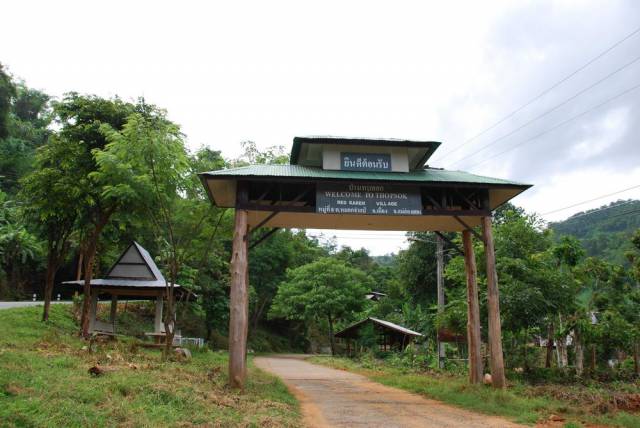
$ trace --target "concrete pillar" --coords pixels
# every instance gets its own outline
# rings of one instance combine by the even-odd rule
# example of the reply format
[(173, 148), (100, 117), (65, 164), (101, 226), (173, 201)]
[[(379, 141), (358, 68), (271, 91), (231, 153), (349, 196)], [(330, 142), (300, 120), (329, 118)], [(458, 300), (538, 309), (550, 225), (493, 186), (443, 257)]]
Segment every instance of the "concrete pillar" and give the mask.
[(98, 296), (98, 290), (92, 290), (91, 297), (89, 312), (89, 326), (88, 333), (92, 333), (94, 331), (97, 314)]
[(159, 295), (161, 296), (157, 296), (155, 306), (154, 333), (158, 333), (162, 332), (163, 312), (163, 296)]

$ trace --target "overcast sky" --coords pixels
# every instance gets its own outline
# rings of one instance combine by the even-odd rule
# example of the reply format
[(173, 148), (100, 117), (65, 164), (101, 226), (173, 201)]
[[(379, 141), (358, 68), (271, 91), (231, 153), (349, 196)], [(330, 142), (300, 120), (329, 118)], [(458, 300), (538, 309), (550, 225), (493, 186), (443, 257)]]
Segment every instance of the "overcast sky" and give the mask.
[[(210, 2), (115, 1), (105, 2), (19, 1), (3, 5), (4, 18), (0, 27), (0, 61), (28, 84), (55, 96), (71, 91), (132, 99), (142, 95), (149, 101), (165, 108), (187, 135), (191, 149), (207, 144), (230, 158), (240, 154), (239, 142), (252, 139), (261, 147), (290, 144), (295, 135), (325, 135), (404, 138), (444, 142), (429, 164), (535, 184), (513, 202), (541, 214), (640, 184), (640, 88), (604, 102), (640, 84), (640, 33), (635, 34), (580, 72), (490, 130), (470, 140), (640, 27), (640, 1), (450, 1), (444, 2), (304, 1)], [(386, 254), (406, 245), (400, 232), (325, 231), (326, 236), (338, 235), (338, 243), (367, 248), (374, 254)], [(543, 216), (551, 221), (622, 198), (640, 198), (639, 188)]]

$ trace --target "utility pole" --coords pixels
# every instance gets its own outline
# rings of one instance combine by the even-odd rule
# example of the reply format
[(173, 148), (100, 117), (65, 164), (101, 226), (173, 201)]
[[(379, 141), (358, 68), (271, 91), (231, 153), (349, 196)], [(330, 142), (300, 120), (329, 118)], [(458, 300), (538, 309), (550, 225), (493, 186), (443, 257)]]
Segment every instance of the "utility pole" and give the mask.
[[(437, 310), (439, 314), (444, 311), (445, 300), (444, 289), (444, 281), (443, 274), (444, 264), (443, 249), (444, 245), (442, 238), (438, 235), (436, 235), (437, 278)], [(444, 343), (440, 342), (438, 338), (437, 342), (438, 358), (438, 365), (440, 369), (444, 368), (445, 354), (445, 348)]]

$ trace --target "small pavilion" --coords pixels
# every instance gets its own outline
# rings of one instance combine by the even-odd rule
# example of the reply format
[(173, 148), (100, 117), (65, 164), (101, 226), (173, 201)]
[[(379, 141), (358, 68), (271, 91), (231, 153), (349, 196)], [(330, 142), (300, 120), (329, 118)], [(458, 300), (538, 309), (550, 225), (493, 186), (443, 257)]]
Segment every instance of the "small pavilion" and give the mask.
[(363, 329), (371, 325), (378, 338), (378, 344), (381, 351), (394, 350), (403, 350), (416, 338), (422, 337), (422, 334), (391, 322), (371, 317), (370, 317), (355, 323), (334, 334), (334, 338), (344, 339), (347, 343), (347, 352), (351, 355), (351, 341), (361, 337)]
[(320, 137), (295, 137), (293, 143), (289, 165), (256, 165), (201, 173), (200, 177), (212, 203), (217, 207), (235, 208), (235, 224), (230, 271), (229, 377), (231, 386), (241, 388), (245, 384), (248, 320), (248, 251), (281, 228), (411, 231), (431, 231), (452, 244), (442, 232), (462, 232), (463, 249), (457, 249), (464, 255), (467, 278), (469, 365), (469, 379), (472, 384), (482, 382), (483, 370), (480, 349), (480, 319), (475, 258), (472, 241), (474, 237), (484, 243), (487, 270), (488, 332), (490, 355), (490, 366), (494, 387), (501, 388), (506, 385), (503, 358), (498, 287), (492, 229), (492, 211), (530, 187), (526, 184), (459, 171), (450, 171), (429, 166), (428, 160), (442, 143), (431, 141)]
[[(90, 284), (91, 290), (91, 300), (89, 316), (89, 333), (98, 332), (110, 334), (116, 334), (116, 316), (118, 299), (120, 296), (136, 300), (155, 300), (154, 331), (146, 334), (158, 338), (164, 335), (163, 310), (163, 304), (168, 292), (166, 280), (148, 252), (138, 243), (134, 241), (124, 252), (112, 267), (104, 279), (92, 279)], [(97, 319), (97, 307), (99, 296), (110, 298), (111, 302), (109, 322), (104, 322)], [(177, 301), (184, 298), (187, 292), (177, 284), (174, 284), (174, 295)], [(84, 284), (84, 280), (65, 281), (61, 284), (74, 287), (81, 290)]]

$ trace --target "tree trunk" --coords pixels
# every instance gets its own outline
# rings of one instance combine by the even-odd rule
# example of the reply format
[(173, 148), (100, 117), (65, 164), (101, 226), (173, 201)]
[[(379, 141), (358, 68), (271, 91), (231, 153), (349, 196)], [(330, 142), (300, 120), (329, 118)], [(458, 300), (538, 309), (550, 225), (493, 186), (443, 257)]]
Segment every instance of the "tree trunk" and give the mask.
[[(236, 209), (235, 216), (235, 225), (232, 248), (232, 257), (230, 265), (231, 286), (230, 297), (229, 344), (229, 383), (232, 388), (243, 388), (246, 377), (247, 328), (248, 322), (247, 316), (248, 310), (248, 290), (247, 275), (248, 255), (247, 248), (248, 234), (248, 211), (241, 209)], [(238, 188), (239, 193), (243, 190)]]
[(554, 344), (554, 326), (551, 321), (548, 326), (547, 343), (546, 349), (545, 368), (550, 368), (551, 366), (552, 357)]
[(46, 275), (45, 279), (44, 302), (44, 306), (42, 320), (44, 322), (48, 321), (49, 317), (52, 294), (54, 286), (55, 275), (57, 270), (56, 260), (54, 260), (58, 258), (51, 254), (51, 249), (48, 256), (47, 265)]
[(261, 317), (268, 302), (266, 298), (265, 299), (261, 299), (261, 300), (258, 304), (252, 318), (252, 329), (253, 331), (257, 330), (259, 321)]
[(565, 359), (566, 355), (566, 347), (564, 342), (564, 338), (560, 337), (556, 340), (557, 360), (557, 367), (562, 368), (566, 367)]
[(584, 350), (580, 335), (577, 331), (574, 331), (575, 351), (575, 363), (576, 373), (580, 378), (583, 374), (584, 368)]
[(634, 359), (634, 372), (638, 377), (640, 374), (640, 342), (636, 341), (634, 344), (634, 349), (633, 353)]
[(488, 326), (490, 354), (490, 363), (492, 379), (492, 386), (495, 388), (506, 388), (506, 376), (505, 378), (502, 344), (498, 281), (496, 267), (494, 244), (492, 230), (491, 217), (482, 217), (482, 226), (485, 250), (487, 277), (488, 322)]
[(87, 338), (89, 334), (89, 312), (91, 301), (91, 285), (90, 285), (93, 275), (94, 258), (95, 258), (97, 243), (93, 240), (87, 245), (87, 249), (84, 258), (84, 264), (85, 262), (84, 270), (83, 301), (81, 319), (81, 326), (80, 335)]
[(480, 318), (477, 282), (477, 271), (472, 239), (470, 231), (466, 230), (462, 232), (464, 252), (466, 277), (467, 281), (467, 313), (468, 317), (467, 326), (469, 368), (469, 382), (473, 384), (482, 382), (483, 372), (481, 349)]
[(327, 316), (329, 327), (329, 335), (331, 351), (331, 355), (335, 357), (335, 340), (333, 332), (333, 320), (330, 314), (327, 315)]
[(565, 368), (568, 366), (568, 360), (567, 347), (566, 336), (563, 332), (562, 315), (558, 314), (560, 336), (557, 341), (558, 365), (558, 367)]
[(590, 369), (593, 375), (595, 373), (597, 364), (596, 357), (596, 346), (594, 343), (591, 347), (591, 354), (590, 365)]
[(77, 265), (76, 276), (76, 281), (78, 281), (82, 278), (82, 274), (83, 260), (84, 255), (82, 251), (79, 252), (79, 253)]

